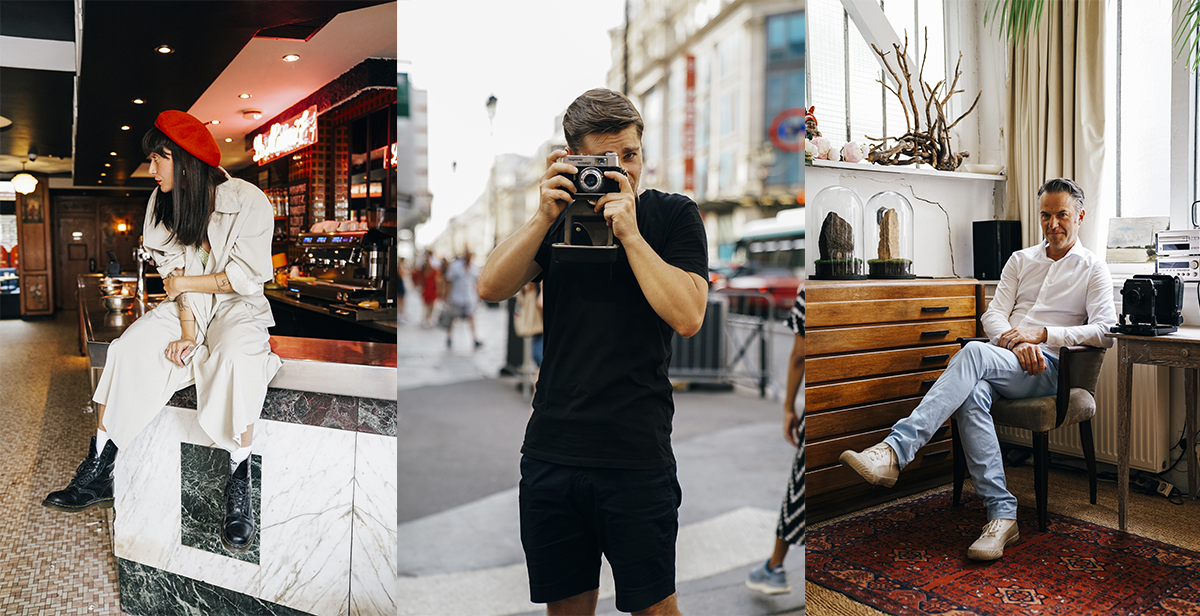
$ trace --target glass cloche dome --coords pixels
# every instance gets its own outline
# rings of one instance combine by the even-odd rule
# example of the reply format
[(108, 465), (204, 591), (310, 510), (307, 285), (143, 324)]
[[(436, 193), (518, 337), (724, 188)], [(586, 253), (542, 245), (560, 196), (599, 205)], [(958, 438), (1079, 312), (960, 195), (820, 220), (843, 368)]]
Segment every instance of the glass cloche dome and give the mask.
[(863, 269), (864, 264), (863, 225), (863, 204), (857, 195), (847, 187), (837, 185), (826, 188), (817, 193), (810, 207), (814, 207), (815, 219), (819, 226), (818, 247), (818, 257), (814, 262), (814, 271), (810, 277), (817, 280), (857, 280), (866, 278)]
[(874, 279), (907, 279), (916, 278), (913, 272), (914, 236), (914, 210), (907, 198), (894, 191), (882, 191), (871, 197), (866, 203), (865, 232), (867, 240), (867, 253), (868, 277)]

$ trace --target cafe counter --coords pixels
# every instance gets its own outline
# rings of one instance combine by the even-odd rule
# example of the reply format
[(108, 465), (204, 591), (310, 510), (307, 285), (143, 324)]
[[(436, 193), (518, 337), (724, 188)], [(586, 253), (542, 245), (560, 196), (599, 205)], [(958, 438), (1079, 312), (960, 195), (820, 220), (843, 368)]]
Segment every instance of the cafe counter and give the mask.
[[(229, 454), (214, 445), (197, 423), (195, 387), (181, 389), (135, 441), (122, 449), (115, 466), (114, 553), (118, 557), (122, 598), (145, 606), (169, 601), (174, 609), (204, 613), (207, 606), (222, 602), (238, 613), (337, 614), (395, 613), (396, 485), (396, 345), (387, 343), (271, 336), (271, 348), (282, 360), (282, 367), (270, 383), (260, 421), (256, 424), (252, 468), (256, 489), (255, 507), (259, 530), (253, 546), (241, 555), (224, 550), (217, 535), (224, 511), (223, 491)], [(81, 343), (94, 373), (103, 366), (108, 345), (153, 304), (135, 300), (127, 312), (110, 312), (101, 301), (99, 274), (79, 277)]]

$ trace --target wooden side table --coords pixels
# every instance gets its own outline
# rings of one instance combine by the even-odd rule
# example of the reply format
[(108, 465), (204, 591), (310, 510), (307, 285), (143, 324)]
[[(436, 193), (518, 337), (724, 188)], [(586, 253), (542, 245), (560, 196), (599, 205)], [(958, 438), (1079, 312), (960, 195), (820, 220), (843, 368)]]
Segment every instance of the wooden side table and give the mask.
[(1183, 368), (1185, 372), (1185, 419), (1186, 449), (1184, 454), (1188, 461), (1188, 495), (1195, 500), (1197, 494), (1198, 472), (1196, 461), (1197, 397), (1200, 381), (1200, 327), (1184, 326), (1172, 334), (1161, 336), (1142, 336), (1123, 334), (1108, 334), (1117, 339), (1118, 364), (1118, 413), (1117, 417), (1118, 495), (1118, 521), (1120, 530), (1126, 530), (1127, 508), (1129, 481), (1129, 458), (1131, 425), (1132, 369), (1134, 363)]

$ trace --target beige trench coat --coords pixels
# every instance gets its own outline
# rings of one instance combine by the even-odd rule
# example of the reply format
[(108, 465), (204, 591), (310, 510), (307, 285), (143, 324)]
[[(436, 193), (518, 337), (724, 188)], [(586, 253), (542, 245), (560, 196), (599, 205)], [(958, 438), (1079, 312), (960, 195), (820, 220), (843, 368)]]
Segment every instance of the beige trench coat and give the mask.
[(216, 188), (216, 206), (207, 231), (212, 250), (206, 266), (202, 265), (196, 249), (171, 240), (169, 230), (152, 222), (153, 195), (145, 217), (143, 244), (152, 254), (159, 271), (164, 276), (179, 267), (188, 276), (225, 272), (235, 292), (222, 294), (188, 293), (188, 297), (197, 321), (197, 347), (183, 368), (168, 361), (164, 354), (167, 345), (181, 336), (178, 308), (173, 302), (164, 302), (137, 320), (109, 347), (104, 370), (92, 400), (105, 406), (104, 424), (117, 447), (125, 447), (165, 405), (175, 391), (194, 383), (197, 391), (199, 424), (217, 445), (230, 451), (240, 446), (240, 435), (259, 418), (268, 384), (281, 366), (281, 360), (270, 351), (268, 328), (274, 324), (269, 304), (263, 293), (263, 284), (272, 278), (271, 241), (273, 230), (273, 209), (263, 192), (248, 182), (233, 177)]

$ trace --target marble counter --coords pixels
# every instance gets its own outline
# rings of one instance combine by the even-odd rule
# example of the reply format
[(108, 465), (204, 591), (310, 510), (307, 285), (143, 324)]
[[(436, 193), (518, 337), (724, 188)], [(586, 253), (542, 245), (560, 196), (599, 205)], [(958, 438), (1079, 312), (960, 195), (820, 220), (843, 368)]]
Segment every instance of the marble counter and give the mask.
[[(252, 547), (240, 555), (225, 550), (217, 535), (224, 512), (224, 486), (229, 454), (216, 446), (197, 424), (195, 387), (181, 389), (136, 440), (121, 450), (115, 465), (114, 553), (118, 557), (122, 608), (125, 613), (146, 616), (166, 613), (316, 615), (372, 615), (396, 613), (396, 345), (281, 337), (271, 337), (272, 348), (284, 365), (270, 385), (260, 420), (256, 425), (252, 461), (258, 534)], [(81, 290), (81, 334), (94, 367), (111, 341), (145, 310), (145, 305), (125, 313), (109, 313), (97, 302), (84, 304), (85, 293), (99, 297), (98, 289)]]

